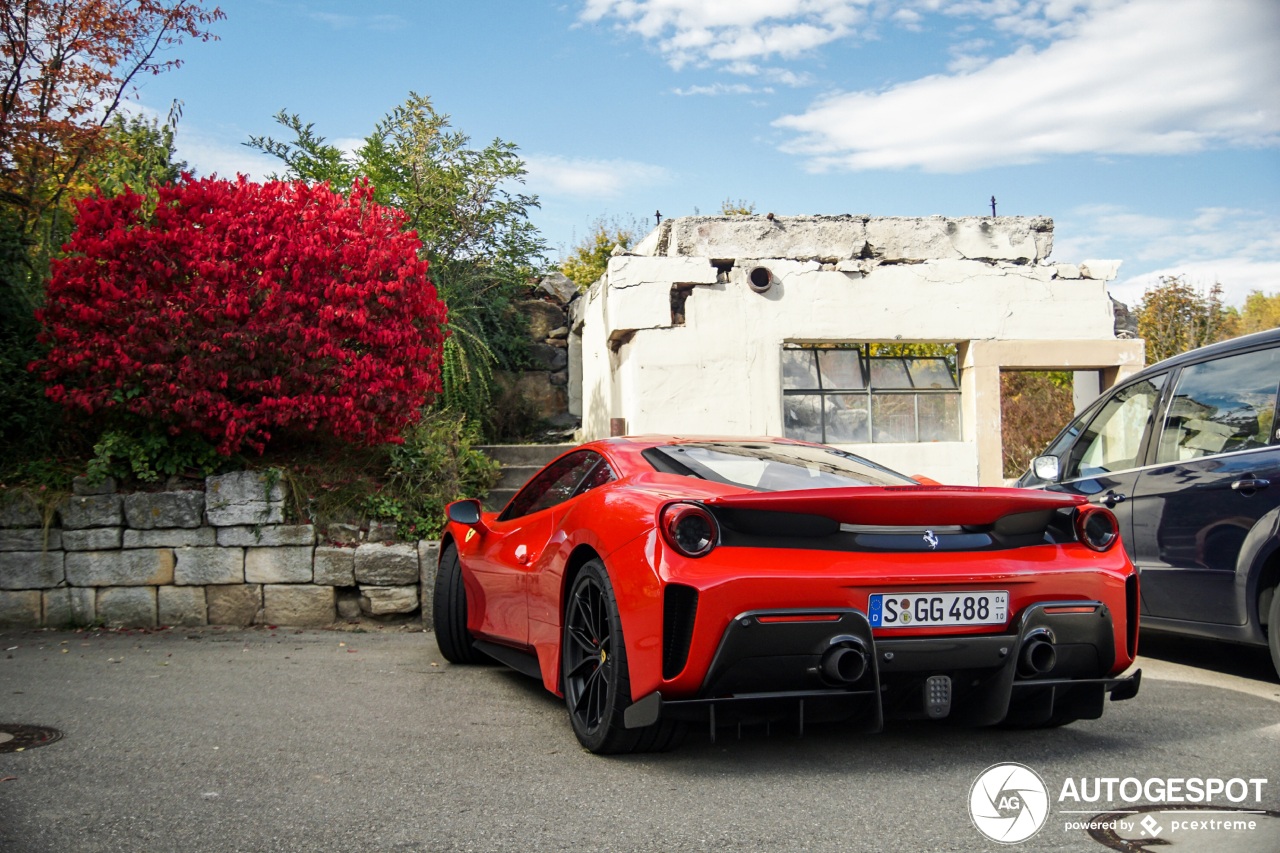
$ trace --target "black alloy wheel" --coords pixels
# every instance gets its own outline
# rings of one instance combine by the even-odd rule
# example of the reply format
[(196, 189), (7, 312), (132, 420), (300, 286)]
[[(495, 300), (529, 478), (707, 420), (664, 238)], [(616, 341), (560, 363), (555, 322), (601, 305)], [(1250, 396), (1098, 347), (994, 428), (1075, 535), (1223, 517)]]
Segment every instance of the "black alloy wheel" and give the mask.
[(597, 559), (585, 564), (573, 583), (566, 604), (562, 641), (563, 690), (573, 730), (581, 744), (593, 753), (606, 754), (667, 750), (683, 739), (684, 725), (672, 721), (661, 721), (645, 728), (626, 729), (622, 717), (631, 701), (629, 673), (621, 624), (614, 592), (603, 564)]

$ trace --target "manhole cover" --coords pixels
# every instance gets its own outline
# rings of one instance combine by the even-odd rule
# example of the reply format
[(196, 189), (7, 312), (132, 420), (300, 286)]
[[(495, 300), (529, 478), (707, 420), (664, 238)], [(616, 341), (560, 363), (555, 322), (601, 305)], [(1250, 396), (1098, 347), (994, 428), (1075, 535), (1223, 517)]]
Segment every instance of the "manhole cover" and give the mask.
[(14, 752), (46, 745), (62, 738), (62, 732), (49, 727), (6, 723), (0, 723), (0, 753)]

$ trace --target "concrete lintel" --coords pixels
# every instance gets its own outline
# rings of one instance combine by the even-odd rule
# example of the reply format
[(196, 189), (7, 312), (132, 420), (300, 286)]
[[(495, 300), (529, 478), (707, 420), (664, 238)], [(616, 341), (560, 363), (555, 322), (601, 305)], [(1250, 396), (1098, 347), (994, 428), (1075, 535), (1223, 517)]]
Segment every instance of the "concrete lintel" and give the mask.
[(1106, 370), (1120, 368), (1120, 378), (1136, 372), (1144, 367), (1145, 347), (1143, 340), (972, 340), (963, 349), (962, 368), (978, 368), (992, 366), (1003, 369), (1034, 370)]

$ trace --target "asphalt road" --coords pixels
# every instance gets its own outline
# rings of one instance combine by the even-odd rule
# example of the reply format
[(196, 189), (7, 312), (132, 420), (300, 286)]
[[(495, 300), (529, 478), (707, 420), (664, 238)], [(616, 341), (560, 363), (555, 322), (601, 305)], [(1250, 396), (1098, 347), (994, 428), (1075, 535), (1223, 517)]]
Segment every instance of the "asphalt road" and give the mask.
[[(1144, 687), (1136, 700), (1110, 704), (1104, 718), (1049, 731), (968, 730), (928, 724), (899, 724), (874, 737), (811, 725), (804, 735), (723, 732), (715, 744), (701, 731), (671, 754), (614, 758), (593, 757), (577, 746), (560, 703), (531, 680), (496, 667), (454, 667), (439, 658), (432, 634), (405, 630), (353, 633), (327, 631), (178, 629), (156, 632), (0, 632), (0, 735), (21, 725), (54, 727), (63, 738), (13, 752), (21, 738), (0, 746), (0, 851), (285, 851), (694, 850), (833, 851), (1106, 850), (1084, 830), (1067, 824), (1135, 803), (1065, 803), (1058, 797), (1067, 780), (1176, 778), (1267, 779), (1260, 796), (1244, 803), (1257, 827), (1233, 832), (1174, 832), (1175, 811), (1159, 810), (1161, 850), (1280, 850), (1280, 689), (1264, 650), (1144, 637)], [(1040, 774), (1050, 795), (1045, 826), (1026, 842), (1005, 846), (985, 840), (969, 816), (970, 789), (986, 767), (1018, 762)], [(1146, 850), (1150, 837), (1130, 844), (1111, 849)]]

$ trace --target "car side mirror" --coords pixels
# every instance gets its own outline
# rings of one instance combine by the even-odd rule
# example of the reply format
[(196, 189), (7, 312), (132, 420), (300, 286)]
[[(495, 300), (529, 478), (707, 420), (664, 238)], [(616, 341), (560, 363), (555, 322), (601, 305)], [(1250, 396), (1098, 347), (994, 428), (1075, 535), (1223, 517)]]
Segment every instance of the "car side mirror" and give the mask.
[(1036, 477), (1043, 481), (1050, 482), (1058, 482), (1060, 475), (1060, 461), (1058, 457), (1054, 456), (1041, 456), (1034, 459), (1032, 463), (1032, 470)]
[(454, 502), (448, 505), (446, 513), (450, 521), (467, 526), (479, 528), (483, 532), (484, 526), (481, 522), (481, 505), (479, 501), (474, 499), (469, 499)]

